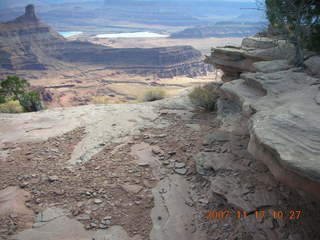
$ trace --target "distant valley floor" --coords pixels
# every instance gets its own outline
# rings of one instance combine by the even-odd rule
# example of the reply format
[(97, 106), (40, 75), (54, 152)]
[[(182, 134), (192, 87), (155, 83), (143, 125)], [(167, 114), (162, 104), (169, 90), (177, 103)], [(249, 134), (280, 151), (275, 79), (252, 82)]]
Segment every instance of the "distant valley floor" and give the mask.
[[(53, 71), (17, 71), (11, 74), (16, 74), (28, 80), (31, 84), (39, 89), (42, 93), (45, 103), (46, 108), (65, 107), (93, 104), (120, 103), (132, 103), (142, 101), (144, 94), (151, 89), (163, 89), (168, 97), (175, 96), (193, 86), (219, 80), (221, 76), (214, 72), (210, 73), (206, 76), (201, 76), (192, 78), (184, 76), (180, 76), (172, 78), (161, 78), (151, 75), (144, 75), (128, 74), (119, 70), (107, 70), (102, 66), (97, 66), (71, 65), (65, 66), (65, 70)], [(0, 72), (0, 77), (3, 78), (10, 73)]]
[[(221, 76), (215, 72), (210, 72), (205, 76), (191, 77), (181, 76), (177, 76), (173, 78), (163, 78), (150, 74), (129, 74), (122, 70), (116, 70), (106, 69), (106, 65), (88, 65), (81, 63), (61, 63), (57, 70), (52, 69), (48, 70), (35, 71), (29, 70), (0, 70), (0, 78), (4, 78), (9, 75), (17, 75), (24, 78), (41, 91), (45, 104), (46, 108), (65, 107), (92, 104), (121, 103), (130, 103), (142, 101), (144, 94), (151, 89), (163, 89), (168, 97), (177, 95), (188, 88), (201, 84), (219, 80)], [(192, 39), (149, 38), (101, 39), (88, 37), (74, 36), (67, 39), (87, 41), (100, 45), (107, 46), (113, 48), (144, 48), (165, 47), (181, 45), (190, 45), (205, 54), (209, 53), (212, 47), (222, 46), (226, 44), (235, 45), (240, 45), (242, 38), (214, 38)]]
[(218, 47), (228, 45), (236, 46), (240, 46), (243, 38), (241, 37), (216, 38), (201, 38), (183, 39), (161, 38), (119, 38), (115, 39), (107, 38), (81, 38), (81, 36), (73, 36), (68, 39), (77, 39), (77, 38), (90, 41), (91, 42), (115, 48), (130, 48), (135, 47), (142, 48), (163, 47), (184, 45), (188, 45), (192, 46), (204, 54), (208, 54), (213, 47)]

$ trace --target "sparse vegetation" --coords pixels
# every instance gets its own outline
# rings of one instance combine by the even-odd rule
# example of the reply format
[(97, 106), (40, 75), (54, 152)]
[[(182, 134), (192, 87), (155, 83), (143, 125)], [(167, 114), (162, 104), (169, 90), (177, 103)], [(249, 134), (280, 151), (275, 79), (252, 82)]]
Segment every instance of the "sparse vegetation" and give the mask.
[(40, 97), (39, 93), (35, 91), (31, 91), (23, 94), (19, 96), (19, 101), (20, 103), (26, 111), (30, 112), (35, 111), (40, 111), (42, 108)]
[(304, 61), (304, 48), (308, 48), (312, 50), (320, 50), (320, 44), (317, 44), (317, 42), (320, 38), (320, 4), (319, 0), (266, 0), (266, 14), (272, 26), (279, 30), (280, 32), (284, 34), (289, 41), (294, 45), (296, 49), (296, 53), (295, 62), (296, 66), (302, 66)]
[(92, 102), (95, 104), (109, 104), (109, 102), (110, 102), (108, 97), (106, 96), (95, 96), (93, 97), (92, 98)]
[(159, 88), (157, 88), (149, 90), (144, 94), (143, 101), (148, 102), (160, 100), (164, 98), (166, 94), (164, 90)]
[(20, 101), (14, 100), (13, 100), (0, 104), (0, 113), (20, 113), (24, 112), (24, 109), (19, 102)]
[(0, 104), (2, 105), (1, 112), (16, 113), (23, 112), (24, 110), (29, 112), (34, 111), (38, 111), (42, 109), (40, 94), (36, 91), (30, 91), (30, 84), (26, 80), (22, 79), (17, 76), (9, 76), (5, 80), (0, 81)]
[(203, 108), (207, 111), (212, 111), (216, 110), (216, 104), (217, 100), (219, 97), (219, 86), (211, 84), (208, 85), (195, 87), (189, 94), (189, 97), (192, 103), (199, 107)]
[(1, 89), (0, 92), (3, 99), (9, 99), (18, 100), (19, 96), (20, 96), (25, 93), (30, 86), (30, 85), (26, 80), (22, 79), (21, 79), (17, 76), (8, 76), (6, 79), (1, 81), (0, 85)]
[(2, 104), (6, 102), (6, 100), (4, 96), (0, 93), (0, 104)]

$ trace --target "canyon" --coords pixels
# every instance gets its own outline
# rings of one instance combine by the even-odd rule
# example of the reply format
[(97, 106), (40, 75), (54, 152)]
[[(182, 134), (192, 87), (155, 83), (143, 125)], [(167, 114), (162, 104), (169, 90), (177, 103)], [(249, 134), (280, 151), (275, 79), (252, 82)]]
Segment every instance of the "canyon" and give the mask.
[(172, 77), (180, 75), (198, 76), (206, 74), (210, 68), (201, 62), (202, 57), (200, 52), (189, 46), (181, 46), (162, 48), (143, 49), (139, 48), (113, 49), (83, 41), (68, 41), (49, 27), (38, 20), (35, 14), (33, 5), (28, 5), (24, 15), (14, 20), (0, 25), (1, 34), (0, 39), (0, 48), (1, 54), (0, 65), (1, 69), (12, 70), (32, 70), (59, 69), (65, 62), (92, 65), (98, 65), (107, 69), (121, 69), (129, 73), (142, 74), (154, 74), (160, 77)]
[[(1, 155), (0, 179), (3, 184), (0, 198), (7, 208), (0, 210), (2, 239), (50, 239), (126, 239), (130, 240), (153, 239), (260, 239), (287, 239), (294, 240), (319, 238), (319, 168), (319, 88), (318, 56), (311, 56), (305, 61), (306, 71), (294, 68), (286, 59), (252, 60), (252, 52), (274, 52), (273, 39), (245, 38), (241, 48), (223, 48), (213, 52), (206, 61), (217, 62), (223, 66), (228, 78), (219, 83), (221, 95), (217, 112), (207, 113), (193, 106), (186, 94), (150, 103), (93, 105), (51, 109), (34, 113), (16, 114), (0, 114), (2, 139), (0, 143)], [(249, 73), (247, 68), (237, 68), (240, 78), (229, 81), (240, 52), (242, 61), (247, 51), (254, 70)], [(211, 210), (230, 212), (229, 217), (219, 217), (205, 218)], [(222, 52), (226, 57), (220, 59)], [(230, 64), (231, 74), (227, 72)], [(18, 196), (18, 203), (13, 196)]]
[[(200, 51), (191, 46), (175, 46), (179, 39), (101, 39), (76, 36), (67, 39), (39, 20), (32, 5), (28, 5), (23, 15), (11, 21), (0, 24), (0, 77), (14, 74), (29, 80), (34, 88), (40, 91), (47, 108), (41, 111), (18, 114), (0, 113), (0, 240), (58, 240), (62, 239), (129, 240), (208, 240), (283, 240), (320, 239), (320, 157), (320, 70), (320, 58), (316, 53), (307, 51), (302, 69), (290, 64), (296, 49), (286, 41), (264, 37), (246, 37), (238, 45), (227, 44), (222, 47), (213, 46), (209, 55), (204, 58)], [(216, 112), (207, 112), (191, 103), (188, 94), (193, 86), (212, 84), (219, 86)], [(166, 88), (167, 98), (152, 102), (139, 102), (146, 89)], [(170, 24), (184, 16), (167, 18)], [(211, 40), (206, 39), (196, 45), (209, 44)], [(106, 1), (111, 7), (119, 1)], [(153, 23), (160, 23), (157, 17)]]
[[(169, 96), (176, 94), (196, 82), (209, 82), (214, 75), (211, 65), (203, 63), (203, 56), (201, 52), (190, 46), (180, 46), (163, 44), (162, 47), (124, 45), (119, 47), (115, 46), (108, 46), (102, 42), (93, 41), (88, 39), (65, 39), (50, 27), (39, 20), (35, 13), (34, 7), (31, 5), (26, 8), (25, 14), (12, 21), (0, 24), (0, 77), (4, 79), (10, 75), (17, 75), (29, 81), (35, 89), (40, 91), (46, 107), (50, 108), (55, 107), (76, 106), (91, 103), (96, 103), (97, 98), (107, 99), (111, 103), (140, 101), (142, 96), (147, 89), (160, 87), (165, 88)], [(137, 86), (144, 86), (146, 87), (137, 89)], [(133, 84), (126, 84), (129, 80)]]

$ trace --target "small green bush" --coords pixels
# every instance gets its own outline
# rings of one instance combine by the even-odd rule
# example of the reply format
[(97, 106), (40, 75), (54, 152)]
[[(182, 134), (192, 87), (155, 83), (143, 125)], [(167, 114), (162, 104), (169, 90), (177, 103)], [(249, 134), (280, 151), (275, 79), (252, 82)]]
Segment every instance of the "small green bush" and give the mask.
[[(23, 110), (31, 112), (32, 111), (38, 111), (43, 109), (41, 102), (40, 92), (34, 91), (30, 91), (30, 84), (26, 80), (22, 79), (17, 76), (7, 76), (7, 78), (3, 80), (0, 80), (0, 104), (2, 104), (2, 111), (6, 112), (23, 112)], [(21, 111), (20, 107), (22, 107), (22, 111)], [(17, 106), (17, 101), (19, 106)]]
[(22, 106), (20, 105), (19, 101), (15, 100), (15, 101), (12, 100), (5, 103), (1, 104), (0, 105), (0, 113), (20, 113), (24, 112), (24, 110)]
[(43, 109), (41, 102), (40, 95), (39, 93), (35, 91), (31, 91), (23, 94), (19, 97), (19, 101), (22, 106), (26, 111), (30, 112), (35, 111), (39, 111)]
[(216, 103), (219, 97), (219, 86), (210, 84), (211, 85), (199, 86), (194, 88), (188, 95), (190, 100), (193, 104), (202, 108), (203, 108), (208, 111), (212, 111), (216, 110)]
[(2, 104), (6, 102), (6, 100), (5, 96), (4, 96), (0, 94), (0, 104)]
[(2, 96), (5, 97), (11, 98), (14, 100), (18, 100), (19, 96), (25, 93), (30, 86), (30, 85), (26, 80), (22, 79), (21, 79), (17, 76), (7, 76), (7, 78), (6, 79), (1, 81), (0, 83), (1, 91), (0, 91)]
[(144, 94), (143, 101), (148, 102), (160, 100), (164, 98), (165, 96), (166, 95), (164, 90), (162, 89), (152, 89), (150, 90), (149, 90)]

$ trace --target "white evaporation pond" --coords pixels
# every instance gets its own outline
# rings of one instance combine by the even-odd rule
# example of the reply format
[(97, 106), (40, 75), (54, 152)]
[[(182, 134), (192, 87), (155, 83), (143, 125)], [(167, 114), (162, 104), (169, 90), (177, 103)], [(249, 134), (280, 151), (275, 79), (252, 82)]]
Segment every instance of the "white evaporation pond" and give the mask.
[(94, 37), (96, 38), (166, 38), (170, 36), (168, 35), (161, 34), (149, 32), (134, 32), (132, 33), (124, 33), (106, 34), (99, 34)]
[(66, 38), (73, 36), (82, 34), (83, 32), (78, 31), (75, 31), (71, 32), (59, 32), (59, 34)]

